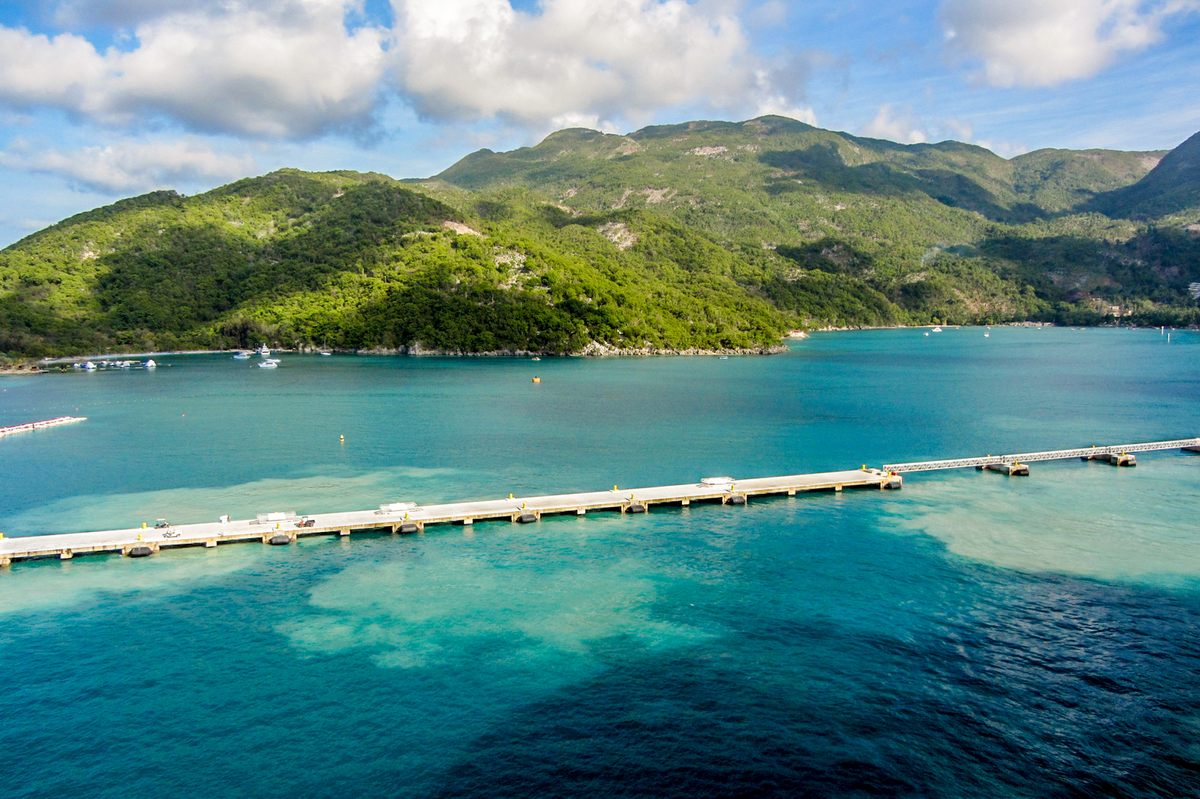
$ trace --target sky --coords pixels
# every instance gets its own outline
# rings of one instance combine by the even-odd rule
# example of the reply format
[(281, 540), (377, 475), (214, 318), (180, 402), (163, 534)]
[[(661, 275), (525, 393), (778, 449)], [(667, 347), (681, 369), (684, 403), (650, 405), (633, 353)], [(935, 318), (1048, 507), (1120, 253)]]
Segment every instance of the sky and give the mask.
[(159, 188), (195, 194), (245, 176), (286, 168), (375, 171), (401, 178), (434, 175), (477, 148), (504, 150), (533, 144), (555, 129), (583, 126), (616, 133), (696, 119), (744, 120), (766, 113), (783, 114), (821, 127), (908, 143), (951, 139), (979, 144), (1007, 158), (1041, 148), (1169, 150), (1200, 129), (1200, 0), (690, 0), (0, 0), (0, 247), (76, 213)]

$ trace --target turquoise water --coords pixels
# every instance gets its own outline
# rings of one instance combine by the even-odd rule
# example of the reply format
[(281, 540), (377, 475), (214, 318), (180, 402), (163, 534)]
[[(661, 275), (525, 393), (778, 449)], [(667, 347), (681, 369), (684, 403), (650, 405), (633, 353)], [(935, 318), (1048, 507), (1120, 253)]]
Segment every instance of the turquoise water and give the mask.
[[(288, 548), (235, 545), (132, 560), (106, 556), (21, 564), (0, 572), (0, 751), (5, 759), (0, 796), (801, 796), (1043, 797), (1200, 795), (1200, 521), (1200, 456), (1141, 454), (1136, 470), (1075, 462), (1036, 464), (1029, 479), (963, 471), (910, 476), (902, 492), (853, 492), (621, 515), (439, 528), (411, 537), (312, 538)], [(220, 356), (172, 356), (159, 370), (12, 378), (0, 381), (0, 425), (71, 414), (88, 422), (0, 440), (0, 529), (11, 535), (131, 526), (165, 516), (179, 523), (284, 509), (308, 512), (689, 481), (708, 475), (765, 476), (932, 458), (1200, 435), (1200, 333), (1114, 330), (962, 329), (924, 337), (919, 330), (816, 335), (777, 357), (522, 360), (290, 356), (273, 372)]]

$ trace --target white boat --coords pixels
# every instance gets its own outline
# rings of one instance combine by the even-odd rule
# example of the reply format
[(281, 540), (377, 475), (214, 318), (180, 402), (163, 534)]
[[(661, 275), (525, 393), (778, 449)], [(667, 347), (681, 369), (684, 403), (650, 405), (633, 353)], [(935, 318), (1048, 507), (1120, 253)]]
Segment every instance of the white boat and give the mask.
[(271, 354), (271, 351), (264, 342), (256, 350), (257, 354), (265, 358), (269, 358)]
[(320, 352), (319, 350), (319, 355), (324, 356), (331, 356), (332, 352), (331, 351), (321, 350)]
[(81, 368), (88, 371), (93, 371), (97, 369), (96, 363), (88, 361), (83, 364)]
[(152, 369), (156, 369), (157, 365), (153, 359), (149, 359), (143, 364), (144, 368), (154, 370)]
[(249, 352), (239, 351), (233, 355), (233, 359), (238, 360), (248, 360), (251, 356)]
[(268, 358), (256, 365), (260, 368), (265, 368), (269, 369), (278, 367), (280, 360), (275, 358)]
[(932, 327), (932, 332), (939, 333), (939, 332), (943, 332), (941, 327), (934, 327), (933, 329)]
[(984, 336), (985, 337), (990, 337), (990, 333), (986, 333), (985, 331)]

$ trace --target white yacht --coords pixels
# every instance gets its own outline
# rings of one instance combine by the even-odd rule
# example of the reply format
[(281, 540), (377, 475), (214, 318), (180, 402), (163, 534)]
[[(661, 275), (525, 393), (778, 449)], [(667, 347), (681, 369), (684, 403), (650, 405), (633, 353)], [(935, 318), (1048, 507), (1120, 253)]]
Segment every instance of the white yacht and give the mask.
[(264, 368), (268, 369), (277, 368), (280, 362), (280, 359), (274, 358), (267, 358), (256, 365), (260, 368)]
[(233, 359), (238, 360), (248, 360), (251, 356), (249, 352), (242, 351), (238, 351), (233, 355)]
[(256, 350), (257, 354), (265, 358), (269, 358), (271, 354), (271, 351), (264, 342)]

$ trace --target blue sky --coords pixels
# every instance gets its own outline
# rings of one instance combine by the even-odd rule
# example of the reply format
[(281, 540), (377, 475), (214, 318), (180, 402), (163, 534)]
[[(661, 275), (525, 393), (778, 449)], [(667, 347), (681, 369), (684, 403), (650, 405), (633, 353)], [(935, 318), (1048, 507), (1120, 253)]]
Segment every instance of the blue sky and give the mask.
[(1045, 147), (1169, 150), (1200, 128), (1200, 0), (901, 0), (889, 3), (765, 0), (8, 0), (0, 4), (0, 247), (69, 215), (133, 195), (166, 187), (188, 194), (281, 167), (372, 170), (403, 178), (432, 175), (477, 148), (507, 149), (533, 143), (557, 128), (580, 125), (616, 132), (699, 118), (738, 120), (778, 112), (828, 128), (906, 142), (954, 139), (981, 144), (1006, 157)]

